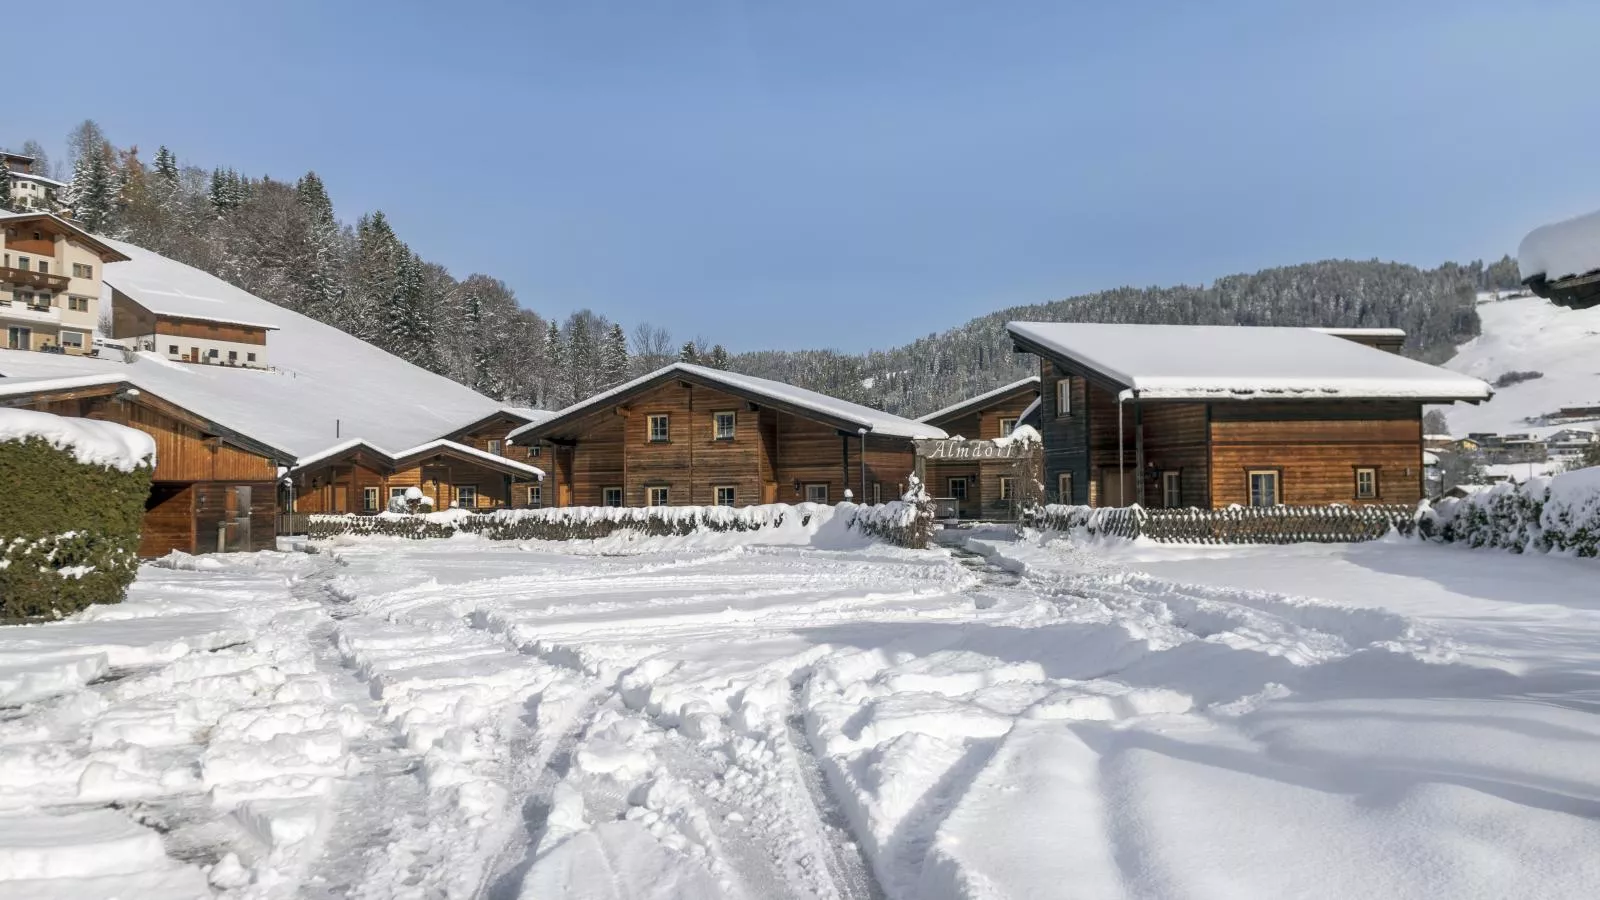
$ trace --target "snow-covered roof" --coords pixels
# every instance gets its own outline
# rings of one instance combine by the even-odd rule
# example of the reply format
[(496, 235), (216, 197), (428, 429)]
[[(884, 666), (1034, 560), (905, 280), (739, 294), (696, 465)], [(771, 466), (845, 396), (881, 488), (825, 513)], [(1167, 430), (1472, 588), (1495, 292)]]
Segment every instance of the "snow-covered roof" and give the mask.
[[(0, 349), (0, 386), (15, 378), (86, 376), (123, 379), (229, 429), (298, 456), (319, 452), (341, 437), (366, 439), (383, 447), (412, 447), (441, 437), (471, 418), (486, 416), (505, 404), (406, 362), (334, 328), (251, 295), (205, 273), (126, 243), (107, 241), (132, 259), (106, 265), (105, 278), (116, 283), (163, 284), (190, 298), (209, 298), (205, 304), (225, 318), (268, 323), (279, 329), (271, 338), (273, 370), (175, 363), (149, 354), (138, 354), (130, 364), (113, 350), (109, 359)], [(137, 278), (123, 278), (120, 270), (132, 272)]]
[(1404, 339), (1406, 335), (1405, 329), (1395, 328), (1317, 327), (1310, 330), (1330, 335), (1349, 338), (1385, 338)]
[(926, 423), (961, 414), (973, 409), (979, 408), (991, 401), (1020, 391), (1030, 386), (1037, 390), (1040, 383), (1040, 376), (1033, 375), (980, 394), (920, 417), (917, 421)]
[(460, 422), (456, 426), (445, 433), (446, 437), (460, 436), (471, 432), (483, 423), (501, 416), (522, 420), (523, 424), (535, 424), (543, 422), (555, 416), (556, 412), (529, 407), (502, 406), (483, 415), (477, 415)]
[(1600, 270), (1600, 210), (1563, 221), (1542, 226), (1531, 231), (1522, 241), (1518, 250), (1518, 266), (1522, 278), (1526, 281), (1542, 274), (1549, 282)]
[(67, 183), (41, 175), (29, 172), (21, 172), (13, 170), (11, 176), (13, 180), (22, 181), (34, 181), (42, 183), (58, 188), (64, 188), (69, 186)]
[[(132, 258), (126, 263), (107, 267), (103, 273), (103, 302), (111, 303), (110, 289), (114, 289), (153, 313), (171, 317), (203, 320), (271, 330), (281, 330), (276, 315), (267, 314), (268, 310), (289, 311), (260, 299), (226, 282), (145, 250), (139, 255), (129, 254)], [(118, 249), (137, 250), (134, 246), (118, 243)]]
[(1307, 328), (1012, 322), (1006, 327), (1024, 349), (1061, 359), (1129, 389), (1144, 399), (1416, 399), (1434, 402), (1479, 401), (1490, 398), (1494, 391), (1483, 381)]
[(0, 408), (0, 442), (39, 438), (57, 448), (72, 453), (79, 463), (131, 472), (142, 465), (153, 464), (156, 451), (154, 439), (144, 432), (115, 423), (79, 418), (70, 418), (29, 410)]
[(513, 441), (534, 430), (542, 431), (556, 424), (569, 422), (602, 408), (628, 394), (679, 378), (685, 378), (796, 410), (810, 413), (826, 420), (840, 423), (878, 435), (912, 438), (944, 438), (947, 434), (939, 428), (795, 386), (762, 378), (680, 362), (667, 366), (569, 406), (544, 421), (523, 426), (511, 432), (508, 438)]
[(358, 448), (364, 448), (391, 465), (397, 465), (413, 457), (423, 456), (433, 452), (449, 452), (464, 457), (477, 459), (489, 465), (520, 472), (531, 477), (542, 479), (545, 474), (542, 469), (520, 461), (445, 439), (434, 440), (396, 452), (392, 452), (363, 439), (351, 439), (334, 444), (320, 451), (300, 458), (292, 471), (299, 471)]

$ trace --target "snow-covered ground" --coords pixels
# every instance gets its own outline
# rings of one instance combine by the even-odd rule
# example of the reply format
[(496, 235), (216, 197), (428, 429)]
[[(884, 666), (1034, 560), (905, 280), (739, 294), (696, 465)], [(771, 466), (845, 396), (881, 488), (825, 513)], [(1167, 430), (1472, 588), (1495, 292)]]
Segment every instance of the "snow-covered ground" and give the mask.
[(1600, 879), (1600, 607), (1592, 588), (1596, 562), (1411, 544), (1198, 549), (1010, 538), (998, 531), (961, 533), (957, 547), (919, 552), (845, 540), (738, 547), (739, 534), (561, 544), (374, 540), (340, 542), (317, 553), (218, 557), (143, 570), (131, 601), (47, 626), (0, 629), (0, 896), (141, 896), (603, 898), (1420, 897), (1588, 897)]
[[(1564, 407), (1600, 407), (1600, 307), (1578, 310), (1558, 306), (1545, 299), (1531, 295), (1496, 301), (1486, 296), (1476, 307), (1482, 323), (1482, 335), (1461, 346), (1456, 356), (1444, 364), (1445, 368), (1492, 382), (1508, 372), (1542, 371), (1543, 377), (1497, 388), (1493, 399), (1473, 407), (1463, 403), (1444, 408), (1452, 434), (1460, 437), (1470, 432), (1549, 434), (1567, 425), (1532, 426), (1527, 419), (1554, 413)], [(1579, 426), (1594, 429), (1595, 421)]]

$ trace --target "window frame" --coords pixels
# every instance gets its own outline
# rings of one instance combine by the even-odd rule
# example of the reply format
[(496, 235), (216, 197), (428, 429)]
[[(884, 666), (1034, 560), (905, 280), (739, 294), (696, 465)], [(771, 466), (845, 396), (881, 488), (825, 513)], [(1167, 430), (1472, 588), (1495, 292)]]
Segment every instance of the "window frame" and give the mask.
[(999, 433), (1001, 437), (1008, 437), (1013, 433), (1020, 422), (1020, 417), (1001, 417), (998, 419)]
[[(646, 487), (646, 496), (647, 506), (652, 507), (665, 507), (670, 505), (670, 486), (657, 485)], [(657, 497), (659, 491), (660, 502), (657, 502)]]
[(1072, 416), (1071, 385), (1070, 377), (1063, 376), (1056, 383), (1055, 415), (1060, 419)]
[[(474, 509), (478, 508), (478, 485), (474, 484), (462, 484), (460, 485), (452, 485), (452, 489), (458, 508), (467, 509)], [(463, 493), (469, 492), (473, 502), (470, 506), (463, 501)]]
[[(713, 497), (715, 506), (731, 507), (735, 506), (737, 497), (736, 486), (732, 485), (718, 485), (713, 487)], [(723, 492), (727, 491), (726, 502), (724, 502)]]
[[(947, 480), (947, 496), (958, 501), (965, 502), (970, 496), (970, 476), (950, 476)], [(961, 486), (959, 493), (956, 488), (958, 482)]]
[(181, 351), (178, 345), (169, 345), (168, 354), (174, 356), (181, 355)]
[(503, 439), (488, 439), (486, 442), (486, 452), (499, 456), (504, 456), (504, 443)]
[[(1253, 508), (1271, 508), (1284, 505), (1281, 469), (1269, 467), (1265, 468), (1257, 467), (1246, 469), (1246, 490), (1248, 505)], [(1270, 476), (1272, 480), (1273, 494), (1273, 504), (1257, 504), (1256, 499), (1255, 480), (1256, 476)]]
[[(712, 419), (713, 429), (712, 436), (714, 441), (734, 441), (737, 434), (737, 410), (732, 410), (712, 411)], [(722, 416), (727, 416), (729, 420), (729, 428), (727, 434), (722, 433), (720, 420)]]
[[(647, 443), (670, 443), (670, 415), (665, 413), (654, 413), (646, 416), (646, 431)], [(657, 438), (655, 432), (655, 423), (659, 420), (662, 424), (662, 436)]]
[[(87, 345), (85, 332), (67, 329), (59, 332), (58, 337), (58, 344), (63, 347), (72, 347), (81, 350)], [(68, 334), (74, 336), (77, 343), (69, 343), (67, 339)]]
[[(602, 498), (601, 505), (607, 507), (622, 507), (624, 498), (624, 489), (619, 486), (602, 487)], [(616, 503), (610, 502), (614, 492)]]
[[(806, 502), (826, 505), (830, 502), (831, 492), (831, 482), (806, 482), (803, 486), (803, 492)], [(813, 499), (812, 494), (814, 488), (821, 488), (822, 492), (822, 500)]]
[(1183, 508), (1182, 499), (1182, 469), (1163, 470), (1161, 474), (1161, 483), (1162, 497), (1164, 508), (1174, 509)]
[(872, 484), (872, 505), (882, 504), (882, 482), (875, 480)]
[(368, 512), (376, 512), (381, 511), (379, 504), (381, 500), (381, 490), (379, 486), (368, 486), (362, 487), (362, 501), (363, 511)]
[(1016, 499), (1016, 476), (1004, 475), (997, 478), (997, 499), (1002, 502), (1009, 502)]
[(1073, 473), (1069, 471), (1058, 472), (1057, 481), (1057, 503), (1064, 505), (1072, 505)]
[(88, 279), (93, 279), (93, 265), (74, 262), (72, 265), (73, 277)]
[[(1358, 500), (1376, 500), (1381, 498), (1380, 466), (1354, 466), (1354, 498)], [(1370, 474), (1371, 483), (1370, 492), (1363, 493), (1362, 486), (1362, 474)]]
[(527, 486), (528, 507), (536, 509), (543, 508), (542, 501), (542, 483), (538, 482), (533, 482)]

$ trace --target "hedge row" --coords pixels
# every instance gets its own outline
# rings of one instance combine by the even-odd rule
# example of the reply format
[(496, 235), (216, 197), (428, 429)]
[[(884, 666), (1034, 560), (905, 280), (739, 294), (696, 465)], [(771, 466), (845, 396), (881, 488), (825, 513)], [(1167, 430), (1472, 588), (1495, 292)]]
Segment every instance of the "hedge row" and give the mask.
[(134, 577), (145, 501), (149, 494), (151, 469), (143, 466), (128, 472), (79, 462), (69, 450), (58, 449), (42, 438), (30, 438), (0, 442), (0, 497), (4, 497), (5, 511), (0, 516), (0, 621), (12, 622), (58, 618), (94, 603), (120, 602)]
[(1393, 531), (1411, 535), (1416, 523), (1416, 510), (1406, 505), (1275, 507), (1231, 507), (1220, 509), (1146, 509), (1136, 506), (1120, 508), (1094, 508), (1083, 506), (1050, 505), (1026, 514), (1022, 524), (1037, 528), (1064, 531), (1081, 529), (1090, 534), (1132, 539), (1144, 538), (1160, 542), (1224, 544), (1269, 544), (1310, 542), (1343, 543), (1377, 539)]
[(1473, 547), (1503, 548), (1515, 552), (1560, 552), (1588, 558), (1600, 555), (1600, 468), (1589, 468), (1548, 478), (1535, 478), (1520, 486), (1504, 483), (1460, 499), (1446, 499), (1424, 508), (1418, 519), (1422, 535), (1436, 541), (1461, 543)]

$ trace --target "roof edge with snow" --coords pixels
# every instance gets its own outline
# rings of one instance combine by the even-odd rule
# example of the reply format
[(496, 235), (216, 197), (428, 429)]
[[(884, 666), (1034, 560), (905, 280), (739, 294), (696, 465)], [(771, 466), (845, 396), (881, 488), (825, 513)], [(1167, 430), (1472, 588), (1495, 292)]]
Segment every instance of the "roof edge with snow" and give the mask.
[(355, 438), (340, 442), (313, 454), (300, 458), (290, 470), (291, 474), (300, 473), (354, 450), (365, 449), (390, 468), (405, 469), (432, 453), (450, 453), (492, 467), (541, 480), (545, 477), (545, 471), (535, 466), (446, 439), (439, 439), (396, 452), (391, 452), (365, 439)]
[(1037, 392), (1042, 379), (1038, 374), (1027, 377), (958, 402), (918, 418), (919, 422), (932, 423), (939, 419), (955, 417), (993, 401), (1016, 393), (1020, 393), (1031, 386)]

